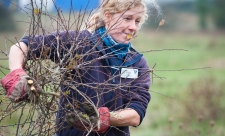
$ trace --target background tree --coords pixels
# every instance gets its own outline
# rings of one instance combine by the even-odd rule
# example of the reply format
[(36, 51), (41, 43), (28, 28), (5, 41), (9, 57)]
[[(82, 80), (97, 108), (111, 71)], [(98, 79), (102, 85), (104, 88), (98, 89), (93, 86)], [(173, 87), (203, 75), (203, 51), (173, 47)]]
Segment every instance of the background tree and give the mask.
[(209, 12), (209, 4), (208, 0), (197, 0), (196, 3), (196, 8), (199, 18), (199, 24), (202, 29), (206, 29), (207, 25), (207, 23), (206, 19)]
[(1, 32), (8, 31), (12, 31), (16, 29), (15, 22), (14, 20), (13, 22), (13, 17), (12, 17), (13, 15), (11, 11), (6, 9), (0, 1), (0, 18), (1, 16), (0, 23), (0, 30)]
[(216, 28), (221, 29), (225, 29), (225, 14), (224, 16), (225, 1), (223, 0), (211, 0), (213, 1), (205, 0), (196, 0), (195, 4), (196, 6), (196, 10), (198, 14), (199, 18), (199, 24), (202, 29), (206, 29), (207, 25), (207, 17), (209, 14), (212, 19), (212, 21)]
[(214, 23), (217, 28), (221, 29), (225, 29), (225, 17), (224, 12), (225, 14), (224, 10), (225, 6), (225, 1), (223, 0), (213, 0), (212, 3), (212, 8), (211, 13), (213, 20)]

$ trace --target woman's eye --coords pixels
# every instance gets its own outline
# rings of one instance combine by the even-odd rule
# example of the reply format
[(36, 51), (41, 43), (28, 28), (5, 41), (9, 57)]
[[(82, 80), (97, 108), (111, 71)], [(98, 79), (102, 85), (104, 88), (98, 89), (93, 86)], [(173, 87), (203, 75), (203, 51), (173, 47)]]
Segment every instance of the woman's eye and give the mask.
[(134, 21), (138, 24), (140, 23), (140, 20), (138, 20)]
[(125, 18), (125, 20), (127, 20), (128, 21), (132, 19), (130, 18)]

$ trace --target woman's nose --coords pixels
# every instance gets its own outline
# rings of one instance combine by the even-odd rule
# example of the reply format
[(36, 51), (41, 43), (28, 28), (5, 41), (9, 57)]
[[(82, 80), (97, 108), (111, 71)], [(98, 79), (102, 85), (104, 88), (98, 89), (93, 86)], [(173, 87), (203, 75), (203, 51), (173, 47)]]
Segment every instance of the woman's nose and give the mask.
[(129, 26), (128, 24), (128, 29), (133, 30), (131, 31), (136, 31), (138, 28), (138, 24), (137, 26), (135, 19), (134, 21), (130, 21)]

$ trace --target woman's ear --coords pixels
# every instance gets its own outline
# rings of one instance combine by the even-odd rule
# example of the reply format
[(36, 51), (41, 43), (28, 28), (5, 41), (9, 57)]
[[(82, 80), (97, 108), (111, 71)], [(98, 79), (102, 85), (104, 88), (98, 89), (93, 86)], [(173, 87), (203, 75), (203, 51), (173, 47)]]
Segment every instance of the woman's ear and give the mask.
[(104, 17), (105, 23), (107, 26), (110, 24), (110, 20), (112, 19), (112, 15), (107, 11), (104, 13)]
[(108, 21), (111, 19), (111, 15), (107, 10), (104, 14), (105, 19)]

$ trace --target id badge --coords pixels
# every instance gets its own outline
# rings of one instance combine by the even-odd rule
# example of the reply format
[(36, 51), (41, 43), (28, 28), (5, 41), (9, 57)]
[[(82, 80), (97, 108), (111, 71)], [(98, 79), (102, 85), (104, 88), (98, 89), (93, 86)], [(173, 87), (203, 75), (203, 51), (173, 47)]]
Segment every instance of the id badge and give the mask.
[(121, 71), (121, 78), (130, 78), (134, 79), (138, 77), (138, 69), (128, 68), (122, 68)]

